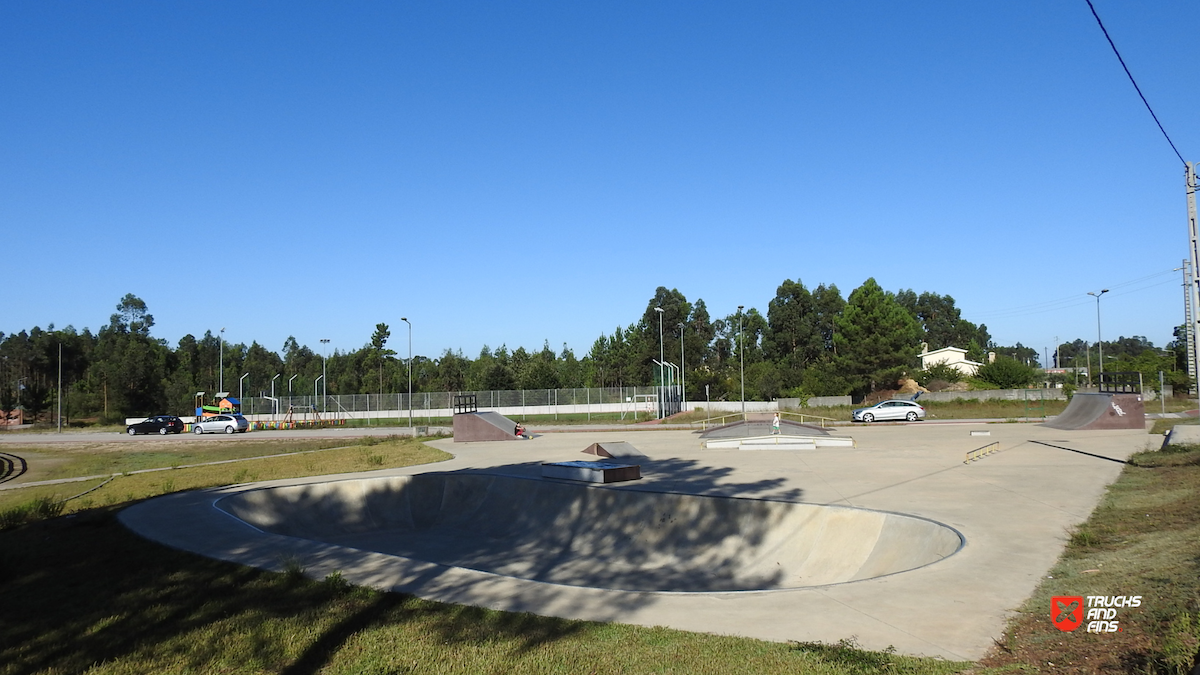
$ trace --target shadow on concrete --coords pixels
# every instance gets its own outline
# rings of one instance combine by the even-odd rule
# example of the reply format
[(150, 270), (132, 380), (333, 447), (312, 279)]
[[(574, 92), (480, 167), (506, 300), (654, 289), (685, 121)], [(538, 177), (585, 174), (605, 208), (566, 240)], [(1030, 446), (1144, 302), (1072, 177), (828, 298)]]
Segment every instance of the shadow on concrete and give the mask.
[(10, 453), (0, 452), (0, 483), (14, 480), (27, 472), (28, 468), (26, 460), (19, 456)]

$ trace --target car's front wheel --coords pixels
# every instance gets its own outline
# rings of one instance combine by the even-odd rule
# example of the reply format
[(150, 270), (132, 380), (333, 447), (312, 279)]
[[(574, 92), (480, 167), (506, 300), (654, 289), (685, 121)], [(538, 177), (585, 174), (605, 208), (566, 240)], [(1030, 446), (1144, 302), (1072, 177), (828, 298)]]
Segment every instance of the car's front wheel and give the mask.
[(167, 435), (168, 431), (166, 427), (163, 427), (159, 429), (159, 434), (164, 436)]
[(130, 427), (128, 428), (127, 429), (127, 434), (131, 436), (132, 436), (136, 435), (136, 431), (134, 428)]
[(868, 423), (873, 422), (875, 418), (873, 414), (869, 413), (863, 413), (862, 418), (863, 422)]
[(231, 435), (235, 433), (235, 429), (232, 425), (225, 427), (225, 433)]
[(193, 427), (193, 432), (197, 435), (203, 434), (203, 430), (198, 424)]
[(913, 422), (917, 421), (918, 417), (917, 413), (913, 412), (909, 412), (906, 416), (906, 421)]

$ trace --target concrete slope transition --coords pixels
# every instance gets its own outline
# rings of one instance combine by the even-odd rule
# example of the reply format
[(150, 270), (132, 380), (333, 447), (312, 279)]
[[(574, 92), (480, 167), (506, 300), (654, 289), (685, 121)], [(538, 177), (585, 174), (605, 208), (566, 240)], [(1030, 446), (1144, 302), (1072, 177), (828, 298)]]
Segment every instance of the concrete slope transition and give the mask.
[(468, 473), (442, 473), (260, 489), (228, 497), (216, 503), (220, 509), (264, 531), (532, 581), (572, 586), (632, 591), (713, 592), (802, 588), (870, 579), (910, 570), (941, 561), (958, 551), (964, 542), (956, 530), (924, 518), (857, 508), (774, 501), (609, 489), (563, 482)]

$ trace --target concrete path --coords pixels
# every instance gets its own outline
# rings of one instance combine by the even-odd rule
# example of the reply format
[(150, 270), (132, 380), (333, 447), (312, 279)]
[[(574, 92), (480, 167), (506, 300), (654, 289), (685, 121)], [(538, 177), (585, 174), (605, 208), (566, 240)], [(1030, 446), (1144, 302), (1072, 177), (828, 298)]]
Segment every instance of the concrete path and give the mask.
[[(979, 659), (1002, 633), (1007, 617), (1027, 598), (1060, 554), (1071, 527), (1086, 519), (1107, 486), (1120, 473), (1125, 456), (1160, 443), (1142, 431), (1064, 431), (1028, 424), (909, 425), (842, 428), (833, 433), (854, 435), (859, 447), (792, 451), (703, 451), (697, 434), (685, 431), (641, 432), (630, 430), (548, 434), (523, 442), (454, 443), (448, 439), (431, 444), (455, 455), (451, 461), (399, 470), (282, 481), (169, 495), (125, 509), (120, 518), (133, 530), (169, 546), (277, 571), (297, 562), (317, 579), (337, 570), (351, 582), (445, 601), (564, 617), (671, 627), (779, 641), (835, 641), (853, 636), (867, 649), (897, 648), (900, 652), (956, 659)], [(221, 497), (267, 486), (317, 484), (346, 479), (434, 472), (480, 472), (523, 477), (537, 476), (541, 462), (587, 458), (580, 452), (593, 442), (628, 441), (646, 454), (642, 480), (619, 489), (779, 500), (845, 506), (916, 515), (955, 528), (967, 542), (956, 555), (923, 568), (880, 578), (804, 589), (740, 592), (673, 593), (605, 590), (523, 580), (264, 532), (237, 520), (214, 506)], [(1001, 451), (964, 465), (966, 452), (996, 441)]]

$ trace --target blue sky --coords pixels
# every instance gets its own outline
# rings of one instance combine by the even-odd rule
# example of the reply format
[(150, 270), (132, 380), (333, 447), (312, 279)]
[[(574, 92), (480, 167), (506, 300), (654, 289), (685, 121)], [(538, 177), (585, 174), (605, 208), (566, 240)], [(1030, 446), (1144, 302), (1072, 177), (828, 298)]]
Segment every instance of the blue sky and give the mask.
[[(871, 276), (887, 289), (951, 294), (968, 320), (986, 324), (997, 342), (1053, 349), (1054, 339), (1096, 338), (1096, 302), (1085, 293), (1110, 288), (1101, 305), (1104, 339), (1142, 334), (1161, 347), (1184, 317), (1179, 263), (1188, 254), (1183, 169), (1138, 98), (1083, 1), (1005, 3), (385, 2), (7, 2), (0, 5), (0, 254), (7, 298), (0, 306), (0, 332), (67, 324), (98, 330), (126, 292), (143, 298), (157, 321), (153, 334), (169, 341), (226, 327), (226, 339), (280, 349), (289, 334), (319, 351), (321, 337), (342, 351), (363, 346), (379, 321), (392, 326), (392, 348), (407, 350), (404, 316), (413, 322), (413, 352), (434, 356), (449, 347), (474, 357), (482, 346), (570, 347), (583, 356), (597, 336), (637, 320), (658, 285), (704, 300), (715, 319), (744, 305), (764, 311), (783, 279), (838, 285), (845, 296)], [(1179, 0), (1143, 4), (1093, 0), (1123, 56), (1185, 159), (1200, 160), (1195, 42), (1200, 5)]]

